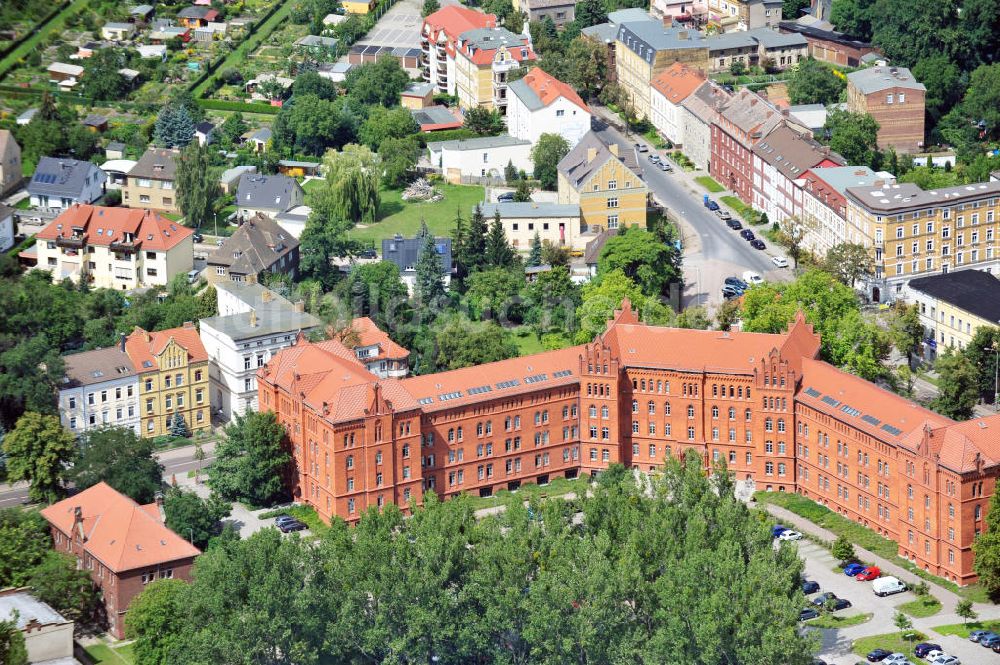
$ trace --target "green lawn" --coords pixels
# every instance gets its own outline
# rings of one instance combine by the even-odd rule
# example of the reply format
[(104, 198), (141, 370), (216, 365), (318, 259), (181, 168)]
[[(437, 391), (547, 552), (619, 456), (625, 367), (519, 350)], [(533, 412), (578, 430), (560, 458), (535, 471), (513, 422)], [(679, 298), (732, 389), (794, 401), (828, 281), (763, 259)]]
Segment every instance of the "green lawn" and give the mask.
[[(561, 496), (573, 491), (578, 497), (583, 495), (587, 490), (589, 485), (589, 477), (584, 477), (568, 480), (562, 477), (552, 478), (549, 484), (542, 486), (532, 483), (523, 484), (516, 492), (516, 496), (525, 501)], [(491, 497), (481, 497), (468, 495), (475, 509), (487, 508), (505, 504), (506, 499), (513, 493), (504, 490), (500, 490)]]
[(918, 631), (907, 631), (906, 635), (912, 636), (910, 640), (904, 639), (902, 632), (867, 637), (856, 640), (852, 645), (852, 651), (859, 656), (864, 656), (871, 651), (877, 648), (887, 649), (893, 652), (900, 652), (906, 655), (912, 662), (922, 662), (914, 655), (913, 648), (927, 637)]
[(805, 625), (818, 628), (833, 629), (845, 628), (861, 624), (868, 621), (872, 618), (873, 614), (869, 613), (859, 613), (853, 615), (839, 616), (831, 614), (825, 614), (815, 619), (807, 621)]
[(30, 196), (22, 199), (13, 207), (18, 210), (27, 210), (31, 208), (31, 202)]
[(379, 221), (364, 228), (355, 228), (350, 233), (350, 237), (356, 240), (376, 242), (384, 238), (390, 238), (397, 233), (407, 237), (413, 237), (420, 228), (421, 219), (425, 220), (431, 232), (439, 236), (449, 236), (454, 226), (456, 212), (460, 212), (463, 218), (468, 220), (476, 203), (482, 202), (484, 197), (484, 188), (479, 186), (439, 184), (434, 186), (444, 195), (443, 200), (436, 202), (406, 202), (401, 199), (401, 190), (383, 190), (379, 217)]
[(951, 635), (955, 635), (964, 639), (968, 638), (972, 630), (985, 630), (1000, 631), (1000, 620), (992, 620), (990, 621), (975, 621), (967, 623), (957, 624), (950, 624), (933, 627), (932, 630), (944, 636)]
[(85, 647), (85, 651), (93, 662), (98, 665), (133, 665), (134, 662), (133, 649), (131, 644), (114, 649), (105, 644), (97, 644)]
[(755, 499), (760, 502), (769, 503), (782, 507), (838, 535), (847, 537), (851, 542), (904, 568), (916, 575), (950, 590), (974, 602), (987, 603), (991, 602), (984, 588), (980, 585), (971, 585), (962, 587), (920, 569), (910, 562), (898, 556), (898, 545), (893, 541), (881, 536), (877, 533), (839, 515), (827, 508), (809, 499), (795, 493), (773, 492), (756, 492)]
[(941, 602), (933, 596), (928, 595), (924, 597), (902, 604), (897, 607), (900, 611), (912, 617), (919, 618), (923, 618), (932, 616), (938, 613), (942, 608)]
[(695, 178), (695, 181), (701, 185), (710, 192), (715, 193), (725, 191), (725, 188), (712, 178), (709, 176), (700, 176)]
[(314, 535), (321, 536), (331, 528), (320, 519), (314, 509), (310, 507), (302, 505), (297, 505), (282, 509), (278, 509), (265, 512), (258, 515), (259, 519), (267, 519), (283, 515), (288, 515), (304, 523)]
[(540, 339), (530, 327), (524, 326), (513, 330), (515, 341), (518, 347), (519, 355), (524, 356), (539, 353), (545, 350)]

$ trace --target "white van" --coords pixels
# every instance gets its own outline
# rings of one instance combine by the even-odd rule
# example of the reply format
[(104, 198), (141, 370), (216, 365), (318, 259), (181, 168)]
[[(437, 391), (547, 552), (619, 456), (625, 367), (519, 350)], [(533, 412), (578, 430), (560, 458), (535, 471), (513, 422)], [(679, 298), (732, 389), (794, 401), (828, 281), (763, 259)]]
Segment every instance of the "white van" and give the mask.
[(872, 588), (875, 595), (881, 597), (904, 592), (907, 590), (907, 585), (895, 577), (889, 576), (876, 578), (872, 583)]

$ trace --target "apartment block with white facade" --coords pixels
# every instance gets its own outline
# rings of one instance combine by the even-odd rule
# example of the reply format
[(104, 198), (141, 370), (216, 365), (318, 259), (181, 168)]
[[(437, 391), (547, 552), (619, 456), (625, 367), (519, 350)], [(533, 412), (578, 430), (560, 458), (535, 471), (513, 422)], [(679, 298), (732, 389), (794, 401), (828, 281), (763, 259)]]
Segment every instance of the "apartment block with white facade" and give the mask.
[(497, 24), (496, 15), (483, 13), (475, 9), (457, 5), (452, 5), (440, 9), (425, 17), (421, 29), (421, 68), (423, 80), (434, 84), (435, 92), (456, 95), (456, 78), (455, 49), (459, 34), (479, 28), (495, 28)]
[(680, 104), (696, 91), (706, 80), (705, 74), (680, 62), (673, 64), (655, 77), (651, 84), (650, 97), (651, 115), (650, 119), (655, 128), (676, 147), (682, 148), (684, 143), (683, 130), (683, 108)]
[(221, 282), (216, 285), (218, 316), (200, 319), (200, 337), (209, 359), (210, 398), (213, 410), (226, 419), (258, 409), (256, 371), (266, 364), (277, 351), (293, 345), (298, 334), (311, 332), (323, 324), (320, 320), (305, 312), (301, 303), (293, 304), (273, 291), (256, 283)]
[(551, 133), (561, 135), (572, 149), (591, 128), (591, 110), (572, 87), (550, 75), (538, 67), (534, 67), (522, 79), (509, 83), (507, 119), (508, 132), (515, 137), (536, 143), (543, 133)]
[(866, 244), (866, 238), (860, 229), (847, 223), (847, 208), (844, 193), (848, 187), (870, 187), (877, 181), (894, 181), (894, 175), (884, 172), (875, 172), (865, 166), (842, 166), (810, 170), (803, 175), (802, 202), (802, 217), (806, 231), (803, 240), (803, 247), (821, 257), (836, 245), (843, 243)]
[(58, 404), (62, 425), (77, 435), (102, 426), (113, 426), (128, 427), (140, 435), (139, 416), (139, 380), (134, 365), (120, 344), (116, 346), (83, 352), (65, 357), (65, 376), (59, 389)]

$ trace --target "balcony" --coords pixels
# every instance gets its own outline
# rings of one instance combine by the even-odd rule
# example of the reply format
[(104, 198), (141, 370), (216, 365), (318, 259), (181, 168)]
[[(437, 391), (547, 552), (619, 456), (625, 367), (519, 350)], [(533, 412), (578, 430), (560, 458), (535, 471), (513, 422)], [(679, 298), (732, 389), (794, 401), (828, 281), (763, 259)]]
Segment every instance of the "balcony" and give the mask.
[(110, 251), (117, 253), (132, 253), (136, 251), (136, 249), (134, 241), (115, 241), (110, 244)]
[(85, 240), (82, 236), (66, 237), (60, 236), (56, 238), (56, 244), (58, 247), (81, 250), (85, 245)]

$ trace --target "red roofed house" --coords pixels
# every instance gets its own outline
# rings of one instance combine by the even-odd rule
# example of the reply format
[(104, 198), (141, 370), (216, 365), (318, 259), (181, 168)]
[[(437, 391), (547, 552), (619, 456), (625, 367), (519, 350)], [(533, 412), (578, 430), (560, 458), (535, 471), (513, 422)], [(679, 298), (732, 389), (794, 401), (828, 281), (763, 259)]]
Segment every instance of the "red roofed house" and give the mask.
[(652, 79), (650, 92), (651, 122), (659, 132), (677, 147), (683, 146), (683, 110), (680, 104), (691, 95), (705, 82), (706, 78), (703, 73), (677, 61)]
[(352, 346), (355, 355), (364, 365), (369, 372), (382, 378), (399, 378), (407, 376), (409, 351), (396, 343), (368, 317), (359, 317), (352, 320), (351, 329), (357, 336), (356, 342)]
[(455, 60), (455, 47), (459, 37), (462, 33), (479, 28), (497, 28), (496, 15), (486, 14), (477, 10), (459, 5), (451, 5), (443, 8), (427, 16), (424, 20), (421, 29), (421, 46), (422, 52), (421, 67), (423, 80), (434, 84), (436, 92), (456, 95)]
[(974, 581), (972, 542), (981, 530), (1000, 471), (1000, 415), (959, 424), (818, 359), (820, 340), (800, 314), (784, 333), (774, 334), (672, 329), (641, 324), (627, 300), (603, 333), (584, 345), (450, 371), (401, 379), (375, 377), (338, 341), (299, 344), (280, 351), (258, 374), (260, 409), (274, 411), (287, 430), (296, 469), (292, 490), (297, 499), (316, 508), (325, 521), (336, 515), (354, 523), (367, 507), (420, 502), (422, 491), (430, 490), (449, 498), (464, 493), (485, 496), (529, 482), (543, 484), (554, 478), (597, 474), (615, 462), (643, 471), (654, 470), (667, 457), (695, 450), (707, 465), (724, 461), (735, 480), (760, 490), (798, 492), (897, 542), (900, 554), (923, 569), (963, 585)]
[(712, 120), (710, 145), (711, 149), (710, 170), (712, 177), (725, 187), (735, 193), (741, 201), (748, 205), (753, 204), (753, 146), (781, 123), (783, 116), (779, 110), (758, 94), (742, 88), (729, 99), (721, 104)]
[(480, 28), (463, 32), (458, 38), (455, 49), (455, 91), (461, 108), (466, 110), (477, 107), (498, 110), (502, 115), (506, 115), (508, 100), (507, 76), (510, 71), (526, 66), (537, 59), (528, 37), (522, 34), (515, 34), (504, 28)]
[(513, 136), (536, 143), (542, 133), (556, 133), (565, 138), (571, 150), (590, 129), (592, 112), (574, 88), (534, 66), (522, 79), (509, 83), (507, 122), (508, 132)]
[(65, 210), (36, 235), (37, 265), (40, 269), (51, 270), (55, 282), (68, 278), (76, 282), (86, 278), (93, 287), (129, 290), (142, 287), (166, 285), (176, 274), (189, 272), (193, 265), (193, 231), (149, 210), (76, 204)]
[(56, 550), (75, 556), (80, 568), (89, 570), (94, 583), (101, 590), (111, 633), (119, 639), (124, 638), (124, 618), (129, 605), (148, 583), (158, 579), (191, 579), (191, 571), (194, 560), (200, 553), (198, 549), (166, 527), (161, 502), (142, 505), (119, 493), (103, 481), (75, 495), (41, 510), (42, 516), (49, 522)]

